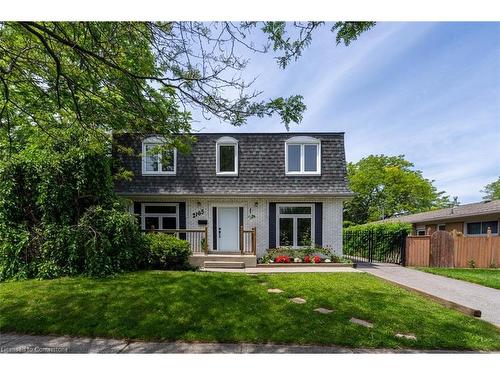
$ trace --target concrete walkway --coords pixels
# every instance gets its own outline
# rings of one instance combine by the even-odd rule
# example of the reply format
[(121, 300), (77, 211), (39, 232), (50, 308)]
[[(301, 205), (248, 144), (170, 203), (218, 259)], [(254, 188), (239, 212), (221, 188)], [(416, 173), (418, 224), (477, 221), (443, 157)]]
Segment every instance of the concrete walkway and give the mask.
[(88, 338), (61, 336), (40, 336), (16, 334), (0, 334), (0, 354), (15, 353), (107, 353), (115, 354), (128, 353), (188, 353), (192, 354), (215, 353), (221, 354), (228, 353), (420, 353), (424, 352), (433, 353), (456, 353), (456, 351), (423, 351), (407, 349), (396, 350), (382, 349), (355, 349), (336, 346), (300, 345), (259, 344), (241, 343), (197, 343), (175, 342), (147, 342), (97, 338)]
[(500, 290), (483, 286), (476, 284), (432, 274), (392, 264), (378, 263), (359, 263), (358, 269), (387, 280), (457, 304), (481, 311), (481, 319), (500, 327)]

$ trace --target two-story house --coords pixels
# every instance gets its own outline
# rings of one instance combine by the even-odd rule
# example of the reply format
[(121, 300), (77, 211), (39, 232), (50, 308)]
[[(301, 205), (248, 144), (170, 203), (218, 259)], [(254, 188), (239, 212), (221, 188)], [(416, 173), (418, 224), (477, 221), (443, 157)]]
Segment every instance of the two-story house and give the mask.
[(133, 171), (133, 180), (116, 183), (116, 193), (131, 200), (130, 210), (137, 215), (144, 230), (162, 230), (176, 233), (190, 241), (193, 249), (192, 263), (200, 267), (214, 261), (232, 261), (251, 266), (255, 265), (257, 257), (265, 254), (266, 249), (284, 246), (299, 247), (312, 243), (329, 249), (336, 254), (342, 254), (342, 223), (343, 201), (352, 196), (347, 183), (343, 133), (236, 133), (228, 134), (198, 133), (190, 154), (183, 154), (174, 150), (168, 159), (148, 153), (162, 140), (154, 136), (140, 139), (131, 135), (116, 136), (118, 142), (137, 151), (135, 155), (115, 154), (124, 167)]

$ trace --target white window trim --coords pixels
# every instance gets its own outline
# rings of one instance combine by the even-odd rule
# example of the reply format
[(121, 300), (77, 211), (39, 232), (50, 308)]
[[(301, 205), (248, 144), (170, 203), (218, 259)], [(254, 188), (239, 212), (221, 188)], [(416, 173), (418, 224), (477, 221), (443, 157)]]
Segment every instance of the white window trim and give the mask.
[[(276, 246), (281, 248), (280, 239), (280, 218), (311, 218), (311, 241), (314, 245), (315, 241), (315, 205), (307, 203), (299, 204), (301, 203), (292, 203), (288, 204), (276, 204)], [(280, 214), (280, 207), (311, 207), (311, 214)], [(294, 245), (298, 242), (297, 233), (297, 220), (293, 219), (293, 231), (294, 235), (292, 248), (302, 248), (307, 246), (298, 246)]]
[[(299, 136), (288, 139), (285, 143), (285, 175), (296, 176), (304, 175), (309, 176), (321, 176), (321, 140), (311, 137), (303, 136)], [(288, 171), (288, 145), (300, 145), (300, 171)], [(305, 171), (305, 145), (317, 145), (316, 171)]]
[[(415, 232), (417, 236), (422, 236), (427, 235), (427, 233), (425, 225), (424, 226), (420, 226), (415, 228)], [(420, 231), (423, 231), (424, 233), (423, 235), (419, 234)]]
[[(238, 153), (238, 141), (231, 137), (220, 137), (216, 142), (216, 176), (238, 176), (238, 160), (239, 162)], [(235, 171), (220, 171), (220, 166), (219, 162), (220, 156), (220, 146), (232, 146), (235, 148), (234, 159)]]
[(146, 171), (146, 145), (160, 145), (163, 143), (160, 137), (151, 137), (143, 140), (142, 145), (142, 175), (176, 175), (177, 163), (177, 150), (175, 147), (173, 150), (173, 161), (174, 171), (163, 171), (162, 168), (161, 157), (161, 153), (157, 154), (158, 160), (158, 171)]
[[(155, 228), (160, 230), (163, 229), (163, 225), (162, 220), (163, 217), (176, 217), (176, 229), (179, 229), (179, 204), (171, 203), (141, 203), (141, 228), (146, 231), (145, 224), (145, 217), (159, 217), (159, 228)], [(148, 206), (171, 206), (176, 207), (176, 214), (170, 213), (145, 213), (145, 208)]]
[(498, 220), (480, 220), (478, 221), (474, 221), (464, 222), (464, 229), (463, 233), (468, 236), (473, 237), (483, 237), (487, 236), (487, 233), (482, 234), (469, 234), (467, 228), (468, 224), (475, 223), (480, 223), (482, 229), (482, 223), (484, 222), (497, 221), (497, 233), (492, 232), (491, 235), (494, 236), (499, 236), (500, 234), (500, 226)]

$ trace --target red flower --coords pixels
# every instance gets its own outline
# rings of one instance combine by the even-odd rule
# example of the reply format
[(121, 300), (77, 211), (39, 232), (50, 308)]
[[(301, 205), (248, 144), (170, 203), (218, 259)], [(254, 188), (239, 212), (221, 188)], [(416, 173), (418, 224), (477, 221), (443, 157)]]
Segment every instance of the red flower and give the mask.
[(275, 258), (275, 262), (278, 263), (289, 263), (291, 262), (290, 257), (286, 256), (278, 256)]
[(319, 263), (321, 262), (321, 258), (318, 256), (314, 256), (313, 261), (314, 259), (314, 263)]
[(305, 264), (306, 263), (310, 263), (311, 262), (310, 257), (311, 256), (305, 256), (304, 259)]

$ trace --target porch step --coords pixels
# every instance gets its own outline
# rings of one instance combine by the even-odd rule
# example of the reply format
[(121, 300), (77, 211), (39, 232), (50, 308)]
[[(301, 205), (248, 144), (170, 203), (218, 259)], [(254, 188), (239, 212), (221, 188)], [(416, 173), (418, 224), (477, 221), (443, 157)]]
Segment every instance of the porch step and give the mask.
[(245, 262), (233, 261), (205, 261), (204, 263), (204, 267), (207, 268), (236, 268), (238, 269), (245, 268)]

